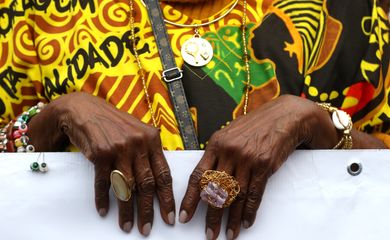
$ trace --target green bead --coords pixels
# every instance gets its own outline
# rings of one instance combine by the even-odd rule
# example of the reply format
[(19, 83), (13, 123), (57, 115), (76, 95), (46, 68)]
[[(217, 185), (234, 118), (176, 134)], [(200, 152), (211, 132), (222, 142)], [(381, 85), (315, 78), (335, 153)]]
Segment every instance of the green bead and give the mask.
[(31, 117), (35, 116), (38, 112), (37, 113), (38, 109), (37, 108), (33, 108), (28, 111), (29, 115), (29, 117)]
[(38, 162), (35, 162), (31, 163), (30, 167), (32, 171), (38, 171), (39, 170), (39, 166)]
[(21, 117), (24, 122), (27, 122), (29, 118), (29, 115), (27, 114), (23, 114)]

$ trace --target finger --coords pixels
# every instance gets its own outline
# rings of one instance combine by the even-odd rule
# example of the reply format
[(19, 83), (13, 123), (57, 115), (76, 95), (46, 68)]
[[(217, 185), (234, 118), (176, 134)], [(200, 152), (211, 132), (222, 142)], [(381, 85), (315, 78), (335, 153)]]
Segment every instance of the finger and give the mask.
[(172, 179), (169, 167), (165, 158), (163, 154), (161, 146), (151, 154), (151, 165), (153, 173), (155, 177), (157, 194), (160, 206), (160, 212), (163, 219), (167, 224), (174, 225), (175, 221), (175, 203), (172, 186)]
[(149, 162), (149, 156), (147, 153), (146, 148), (145, 151), (137, 156), (134, 166), (135, 177), (136, 181), (137, 193), (137, 198), (138, 220), (138, 228), (141, 234), (147, 236), (150, 234), (153, 223), (154, 210), (153, 209), (153, 196), (155, 189), (155, 182)]
[(250, 181), (248, 188), (246, 200), (242, 217), (243, 225), (244, 228), (248, 228), (252, 226), (255, 220), (258, 208), (259, 208), (266, 185), (268, 179), (270, 175), (270, 171), (265, 171), (267, 172), (263, 172), (260, 174), (253, 174)]
[(216, 162), (215, 156), (213, 150), (208, 150), (206, 149), (205, 153), (200, 161), (193, 171), (189, 179), (188, 186), (184, 197), (181, 204), (180, 211), (179, 220), (182, 224), (190, 221), (194, 214), (200, 199), (200, 194), (199, 183), (203, 173), (207, 170), (213, 169)]
[(224, 210), (223, 208), (216, 208), (209, 205), (207, 210), (206, 221), (206, 236), (207, 240), (215, 239), (218, 237), (220, 230), (221, 223)]
[(99, 161), (99, 162), (95, 164), (95, 180), (94, 184), (95, 194), (95, 202), (96, 208), (99, 214), (99, 215), (103, 217), (107, 215), (109, 207), (109, 198), (110, 180), (110, 176), (111, 168), (109, 165), (101, 164), (102, 161)]
[(240, 186), (240, 191), (234, 202), (232, 204), (229, 209), (229, 216), (226, 231), (226, 235), (228, 240), (237, 238), (240, 232), (242, 215), (246, 197), (249, 181), (248, 176), (248, 172), (245, 168), (239, 167), (236, 171), (236, 179), (238, 182)]
[(131, 232), (133, 226), (134, 220), (133, 198), (133, 197), (134, 196), (132, 196), (129, 201), (123, 202), (125, 201), (117, 200), (119, 209), (119, 224), (121, 228), (123, 231), (128, 233)]
[[(133, 196), (131, 196), (130, 200), (126, 201), (122, 201), (118, 199), (119, 217), (119, 224), (122, 230), (126, 232), (130, 232), (133, 226), (134, 221), (133, 212)], [(129, 190), (133, 193), (134, 184), (134, 180), (131, 162), (128, 158), (122, 157), (115, 162), (115, 169), (119, 170), (124, 176), (127, 182)]]
[[(221, 224), (223, 213), (223, 209), (214, 207), (209, 205), (207, 210), (206, 221), (206, 238), (209, 239), (216, 239), (218, 236), (220, 232)], [(234, 166), (232, 165), (233, 161), (230, 160), (231, 156), (227, 157), (225, 157), (218, 160), (218, 165), (216, 169), (218, 171), (223, 171), (230, 175), (232, 174)]]

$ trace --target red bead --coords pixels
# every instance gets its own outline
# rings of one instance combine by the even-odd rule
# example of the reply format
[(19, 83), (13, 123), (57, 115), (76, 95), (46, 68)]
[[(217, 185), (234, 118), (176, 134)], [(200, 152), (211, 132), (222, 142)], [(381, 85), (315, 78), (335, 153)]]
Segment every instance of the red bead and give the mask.
[(17, 131), (14, 131), (13, 134), (13, 139), (17, 139), (21, 137), (22, 136), (21, 131), (20, 133), (17, 129)]

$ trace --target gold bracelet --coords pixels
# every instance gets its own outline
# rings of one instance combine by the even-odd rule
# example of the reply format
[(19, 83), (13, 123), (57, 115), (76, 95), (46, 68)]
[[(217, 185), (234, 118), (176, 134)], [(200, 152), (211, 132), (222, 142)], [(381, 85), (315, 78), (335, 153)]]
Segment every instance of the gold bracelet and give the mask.
[(333, 148), (334, 149), (351, 149), (353, 146), (353, 142), (351, 134), (353, 124), (350, 115), (344, 111), (338, 109), (334, 107), (332, 107), (330, 103), (317, 103), (318, 106), (332, 114), (332, 121), (336, 129), (342, 130), (343, 131), (343, 135), (341, 139)]

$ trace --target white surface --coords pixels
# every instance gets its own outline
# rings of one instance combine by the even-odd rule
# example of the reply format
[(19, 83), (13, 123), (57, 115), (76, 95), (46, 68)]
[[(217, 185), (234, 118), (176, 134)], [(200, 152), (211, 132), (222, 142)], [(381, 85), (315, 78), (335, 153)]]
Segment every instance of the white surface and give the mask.
[[(372, 151), (296, 151), (275, 175), (270, 179), (254, 226), (248, 230), (242, 230), (239, 239), (284, 240), (288, 239), (311, 240), (363, 240), (390, 239), (390, 151), (370, 150)], [(0, 240), (37, 239), (42, 240), (95, 239), (144, 239), (135, 226), (130, 234), (123, 233), (118, 226), (116, 201), (111, 197), (111, 207), (107, 217), (101, 219), (95, 211), (93, 188), (93, 166), (78, 153), (45, 153), (45, 158), (50, 170), (45, 174), (33, 174), (28, 167), (39, 156), (35, 154), (0, 154)], [(155, 205), (155, 219), (150, 239), (205, 239), (204, 230), (205, 207), (202, 203), (194, 219), (188, 224), (176, 223), (175, 227), (168, 227), (162, 222), (157, 205)], [(189, 175), (203, 152), (166, 152), (173, 176), (177, 212), (185, 190)], [(347, 165), (352, 161), (360, 161), (364, 167), (362, 173), (354, 177), (348, 174)], [(224, 225), (219, 239), (225, 239)]]

